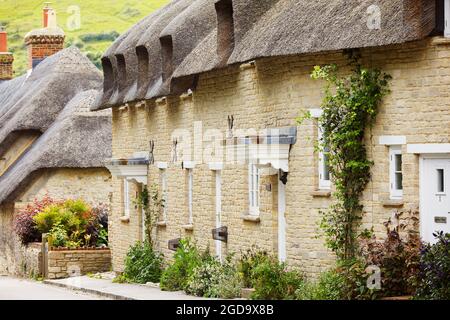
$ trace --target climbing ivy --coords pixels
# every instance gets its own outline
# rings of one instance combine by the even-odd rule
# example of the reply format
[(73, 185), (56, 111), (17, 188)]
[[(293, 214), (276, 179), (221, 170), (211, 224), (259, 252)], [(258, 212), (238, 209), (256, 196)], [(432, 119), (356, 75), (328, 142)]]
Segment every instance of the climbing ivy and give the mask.
[(159, 191), (157, 185), (152, 185), (149, 191), (146, 186), (138, 196), (137, 203), (142, 209), (145, 216), (145, 233), (146, 241), (148, 241), (149, 245), (153, 248), (155, 244), (154, 233), (162, 211), (165, 205), (165, 200), (160, 196)]
[(334, 251), (338, 259), (345, 260), (355, 257), (357, 247), (356, 243), (359, 236), (358, 232), (362, 217), (363, 207), (360, 201), (361, 196), (371, 177), (370, 170), (373, 162), (368, 159), (364, 139), (366, 128), (370, 127), (375, 121), (381, 101), (389, 92), (389, 81), (391, 77), (377, 69), (363, 68), (357, 61), (350, 75), (346, 76), (339, 76), (337, 65), (315, 66), (311, 75), (312, 79), (320, 79), (325, 80), (324, 96), (322, 104), (323, 113), (319, 120), (322, 131), (323, 137), (319, 143), (319, 148), (329, 150), (328, 161), (333, 182), (336, 188), (335, 197), (335, 203), (323, 215), (321, 226), (325, 236), (327, 246)]

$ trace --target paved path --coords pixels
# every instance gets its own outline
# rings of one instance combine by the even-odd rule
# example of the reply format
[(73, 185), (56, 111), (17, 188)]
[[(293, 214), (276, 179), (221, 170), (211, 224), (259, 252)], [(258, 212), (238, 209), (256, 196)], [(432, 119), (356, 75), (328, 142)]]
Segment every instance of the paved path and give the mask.
[(94, 278), (86, 276), (82, 276), (80, 277), (74, 277), (66, 279), (54, 280), (45, 280), (44, 283), (87, 293), (100, 295), (111, 299), (124, 300), (191, 300), (204, 299), (199, 297), (189, 296), (182, 292), (168, 292), (162, 291), (158, 288), (142, 285), (113, 283), (111, 280)]
[(10, 277), (0, 276), (0, 300), (94, 300), (105, 299), (105, 298), (89, 294), (52, 286), (35, 281), (14, 278)]

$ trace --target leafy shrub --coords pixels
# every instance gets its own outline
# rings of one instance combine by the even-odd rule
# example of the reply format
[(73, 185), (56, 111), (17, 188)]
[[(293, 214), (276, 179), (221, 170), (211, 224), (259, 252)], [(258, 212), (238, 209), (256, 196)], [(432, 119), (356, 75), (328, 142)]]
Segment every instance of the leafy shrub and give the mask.
[(255, 291), (252, 297), (253, 299), (270, 300), (293, 299), (296, 297), (295, 293), (300, 287), (304, 281), (303, 276), (296, 271), (288, 271), (285, 263), (279, 263), (276, 257), (269, 257), (254, 267), (251, 277), (253, 282)]
[(216, 276), (221, 272), (221, 263), (214, 257), (209, 257), (201, 261), (199, 265), (195, 267), (188, 279), (185, 290), (187, 294), (192, 294), (198, 296), (210, 297), (210, 290), (212, 287), (217, 285), (217, 280)]
[[(415, 290), (415, 275), (418, 269), (419, 259), (418, 255), (421, 244), (417, 233), (418, 223), (417, 212), (409, 210), (407, 217), (402, 217), (406, 212), (398, 212), (388, 221), (384, 224), (388, 234), (384, 241), (378, 241), (375, 237), (369, 236), (360, 239), (359, 248), (359, 257), (338, 262), (338, 267), (323, 274), (317, 283), (305, 283), (297, 292), (297, 299), (339, 300), (343, 299), (354, 300), (371, 300), (389, 296), (396, 296), (412, 294)], [(367, 271), (369, 266), (376, 266), (380, 268), (381, 274), (381, 289), (369, 288), (368, 281), (371, 274)]]
[(252, 288), (254, 283), (253, 275), (253, 271), (255, 267), (269, 259), (268, 252), (259, 250), (254, 246), (245, 252), (241, 253), (241, 257), (238, 266), (238, 270), (242, 278), (243, 286), (247, 288)]
[(150, 282), (156, 283), (160, 281), (162, 270), (163, 259), (160, 253), (155, 252), (148, 242), (141, 243), (139, 242), (130, 248), (125, 259), (125, 269), (123, 274), (123, 278), (131, 282), (144, 284)]
[(236, 265), (232, 262), (232, 256), (229, 255), (222, 264), (217, 258), (211, 256), (203, 258), (200, 265), (195, 268), (192, 275), (190, 277), (186, 289), (186, 293), (204, 297), (229, 299), (239, 297), (241, 289), (241, 280), (237, 271)]
[[(378, 298), (378, 290), (374, 288), (369, 288), (367, 284), (370, 275), (367, 271), (367, 266), (366, 262), (362, 259), (348, 260), (350, 261), (341, 262), (336, 271), (345, 281), (341, 293), (342, 299), (347, 300), (373, 300)], [(336, 288), (337, 291), (340, 288)]]
[(103, 247), (101, 246), (107, 247), (109, 242), (108, 237), (108, 230), (107, 230), (103, 227), (102, 226), (98, 233), (97, 239), (95, 244), (96, 244), (97, 247)]
[[(379, 267), (381, 271), (381, 290), (377, 293), (379, 297), (410, 295), (415, 292), (415, 284), (414, 280), (419, 268), (419, 256), (421, 244), (420, 238), (417, 232), (419, 220), (417, 211), (408, 211), (407, 216), (403, 218), (404, 212), (396, 212), (393, 217), (384, 224), (387, 231), (387, 238), (382, 242), (377, 241), (374, 237), (368, 240), (362, 241), (361, 252), (367, 266), (375, 265)], [(406, 236), (402, 237), (402, 233), (406, 233)]]
[(202, 257), (196, 247), (191, 243), (189, 239), (183, 239), (174, 255), (174, 262), (163, 271), (161, 278), (160, 286), (162, 290), (172, 291), (183, 290), (187, 288), (189, 276), (191, 277), (195, 268), (201, 264)]
[(92, 208), (92, 218), (89, 222), (86, 228), (86, 235), (90, 235), (89, 244), (91, 246), (108, 246), (108, 218), (109, 210), (107, 205), (103, 204), (100, 204)]
[(37, 242), (41, 241), (42, 235), (36, 227), (36, 224), (33, 217), (40, 212), (44, 208), (56, 202), (50, 197), (47, 195), (40, 200), (34, 199), (33, 203), (28, 205), (15, 216), (13, 225), (15, 232), (18, 236), (23, 244), (27, 244), (31, 242)]
[(417, 284), (416, 299), (445, 300), (450, 299), (450, 234), (445, 234), (442, 232), (434, 234), (438, 241), (436, 244), (427, 244), (423, 246), (420, 255), (419, 271), (417, 277)]
[(82, 200), (70, 200), (70, 199), (63, 202), (52, 204), (46, 207), (40, 212), (33, 217), (37, 228), (42, 233), (48, 233), (56, 225), (62, 226), (66, 231), (71, 241), (76, 242), (83, 239), (87, 226), (92, 220), (92, 211), (88, 204)]
[(59, 224), (55, 224), (49, 232), (48, 237), (49, 244), (50, 246), (59, 247), (64, 247), (66, 246), (69, 239), (68, 240), (67, 232), (64, 228), (64, 227)]
[(66, 232), (67, 239), (64, 246), (70, 248), (87, 247), (99, 245), (107, 245), (107, 223), (108, 210), (106, 206), (102, 205), (92, 208), (84, 201), (80, 199), (76, 200), (69, 199), (65, 201), (52, 203), (47, 206), (42, 208), (33, 218), (36, 229), (41, 233), (49, 233), (50, 236), (57, 236), (61, 241), (54, 241), (53, 246), (62, 246), (62, 229)]
[(211, 287), (210, 292), (210, 297), (218, 297), (224, 299), (229, 299), (236, 298), (240, 297), (241, 293), (242, 285), (242, 280), (238, 272), (237, 266), (233, 263), (231, 254), (222, 264), (221, 268), (221, 272), (216, 275), (217, 280), (215, 285)]
[(343, 300), (346, 286), (346, 280), (342, 273), (337, 272), (336, 268), (328, 271), (321, 274), (317, 282), (304, 281), (296, 292), (296, 299), (301, 300)]

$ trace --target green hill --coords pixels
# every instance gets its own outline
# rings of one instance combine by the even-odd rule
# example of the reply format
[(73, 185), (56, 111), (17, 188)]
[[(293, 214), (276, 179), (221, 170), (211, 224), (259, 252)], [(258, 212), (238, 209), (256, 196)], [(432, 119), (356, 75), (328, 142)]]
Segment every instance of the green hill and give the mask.
[[(75, 45), (82, 51), (100, 68), (100, 56), (109, 46), (119, 34), (125, 31), (138, 21), (155, 10), (171, 1), (169, 0), (153, 0), (149, 1), (133, 0), (53, 0), (50, 5), (57, 13), (58, 25), (66, 32), (66, 46)], [(42, 27), (42, 9), (45, 1), (33, 0), (0, 0), (0, 25), (6, 26), (9, 39), (9, 51), (13, 52), (15, 57), (14, 68), (16, 76), (23, 74), (27, 68), (27, 54), (23, 39), (26, 33), (33, 29)]]

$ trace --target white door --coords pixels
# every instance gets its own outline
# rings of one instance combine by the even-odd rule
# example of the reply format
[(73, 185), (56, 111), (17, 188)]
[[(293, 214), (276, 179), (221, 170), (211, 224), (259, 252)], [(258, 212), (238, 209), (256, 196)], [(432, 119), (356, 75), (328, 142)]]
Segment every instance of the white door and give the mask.
[[(216, 202), (215, 200), (216, 208), (215, 212), (216, 220), (216, 228), (220, 228), (222, 226), (221, 217), (221, 207), (222, 203), (221, 190), (222, 185), (221, 178), (221, 171), (217, 170), (219, 171), (215, 171), (215, 177), (216, 183), (215, 187), (216, 191)], [(216, 240), (215, 242), (216, 248), (216, 256), (220, 259), (218, 260), (222, 261), (222, 245), (221, 241)]]
[(285, 212), (286, 208), (285, 197), (285, 186), (282, 181), (278, 180), (278, 253), (280, 262), (285, 262), (287, 257), (286, 248), (286, 223)]
[(421, 187), (421, 230), (423, 240), (428, 242), (435, 243), (436, 241), (433, 235), (436, 231), (443, 231), (450, 234), (450, 158), (435, 159), (423, 158), (423, 170), (421, 180), (423, 185)]

